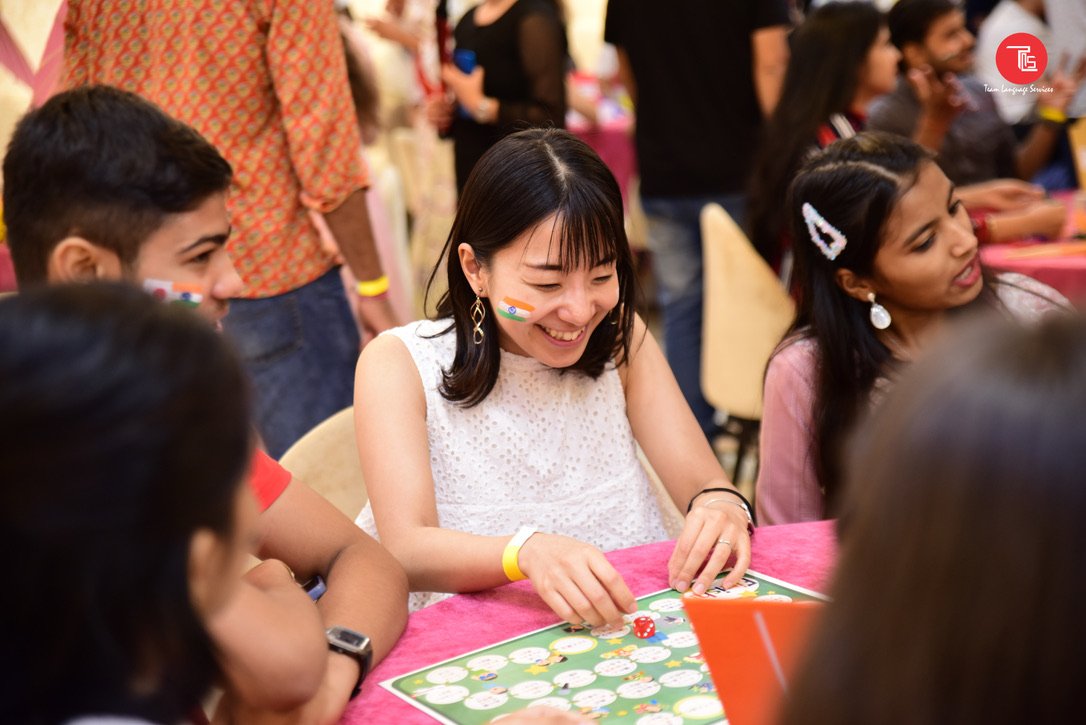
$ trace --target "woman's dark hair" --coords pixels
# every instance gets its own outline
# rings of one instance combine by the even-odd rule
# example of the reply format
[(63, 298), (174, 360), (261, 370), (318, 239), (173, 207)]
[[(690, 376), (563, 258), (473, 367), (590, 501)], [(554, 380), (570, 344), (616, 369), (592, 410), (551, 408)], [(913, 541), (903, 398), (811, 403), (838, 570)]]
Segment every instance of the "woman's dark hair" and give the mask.
[(867, 56), (885, 22), (882, 13), (867, 2), (832, 2), (815, 10), (791, 35), (791, 51), (780, 100), (767, 126), (763, 143), (752, 174), (750, 201), (750, 225), (753, 243), (761, 255), (771, 263), (777, 263), (782, 253), (782, 235), (786, 231), (787, 213), (782, 206), (789, 184), (805, 158), (815, 146), (818, 128), (834, 114), (847, 111), (855, 96)]
[(250, 453), (249, 394), (237, 359), (206, 321), (188, 311), (158, 303), (136, 288), (95, 283), (75, 286), (38, 287), (0, 302), (0, 549), (8, 553), (6, 573), (14, 589), (6, 599), (5, 657), (13, 664), (0, 681), (0, 722), (57, 723), (84, 714), (114, 714), (162, 722), (179, 722), (197, 705), (218, 673), (213, 646), (189, 594), (189, 546), (196, 530), (206, 529), (224, 537), (233, 536), (235, 499)]
[(613, 324), (599, 324), (592, 334), (582, 357), (569, 368), (597, 378), (611, 360), (619, 362), (628, 357), (636, 305), (636, 282), (632, 257), (625, 231), (620, 190), (611, 172), (589, 146), (563, 130), (553, 129), (529, 129), (505, 137), (486, 152), (470, 173), (441, 260), (431, 275), (427, 293), (443, 264), (447, 270), (448, 288), (438, 302), (437, 317), (451, 319), (450, 329), (456, 333), (456, 352), (451, 367), (443, 374), (442, 396), (469, 407), (482, 402), (496, 384), (500, 363), (498, 331), (489, 299), (483, 327), (486, 336), (480, 345), (473, 344), (470, 308), (477, 297), (459, 263), (457, 248), (461, 242), (469, 243), (481, 265), (488, 265), (493, 255), (549, 218), (555, 215), (554, 241), (560, 246), (558, 262), (564, 271), (614, 260), (619, 287), (619, 300)]
[[(838, 269), (847, 269), (864, 278), (872, 275), (875, 256), (883, 241), (887, 222), (901, 196), (914, 185), (923, 165), (933, 163), (931, 154), (910, 140), (886, 133), (868, 132), (836, 142), (807, 162), (791, 185), (788, 204), (795, 247), (796, 275), (801, 291), (796, 318), (786, 337), (801, 335), (817, 340), (817, 363), (813, 426), (810, 455), (814, 457), (817, 476), (826, 498), (827, 510), (832, 513), (839, 487), (842, 440), (868, 400), (876, 380), (887, 372), (892, 356), (876, 335), (869, 319), (869, 306), (843, 292), (836, 279)], [(849, 240), (835, 260), (829, 260), (811, 240), (800, 208), (809, 202), (823, 217)], [(979, 297), (968, 305), (997, 304), (987, 279)]]
[(1028, 329), (1005, 318), (974, 322), (914, 366), (862, 428), (848, 464), (847, 522), (829, 604), (798, 670), (781, 723), (855, 724), (1063, 722), (1080, 707), (1086, 628), (1080, 605), (1086, 598), (1085, 486), (1086, 448), (1082, 444), (1082, 411), (1086, 409), (1086, 328), (1080, 318), (1060, 315)]

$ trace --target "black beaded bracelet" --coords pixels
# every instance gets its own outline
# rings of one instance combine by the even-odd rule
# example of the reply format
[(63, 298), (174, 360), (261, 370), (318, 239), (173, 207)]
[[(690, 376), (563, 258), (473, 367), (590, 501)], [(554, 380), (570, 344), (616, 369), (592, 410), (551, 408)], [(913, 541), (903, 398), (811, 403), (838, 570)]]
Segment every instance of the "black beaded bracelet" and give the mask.
[(757, 527), (757, 519), (753, 507), (747, 499), (736, 489), (721, 487), (710, 487), (703, 490), (690, 499), (686, 512), (689, 514), (692, 509), (694, 501), (703, 494), (711, 492), (719, 492), (731, 494), (737, 497), (743, 503), (751, 517), (752, 524)]

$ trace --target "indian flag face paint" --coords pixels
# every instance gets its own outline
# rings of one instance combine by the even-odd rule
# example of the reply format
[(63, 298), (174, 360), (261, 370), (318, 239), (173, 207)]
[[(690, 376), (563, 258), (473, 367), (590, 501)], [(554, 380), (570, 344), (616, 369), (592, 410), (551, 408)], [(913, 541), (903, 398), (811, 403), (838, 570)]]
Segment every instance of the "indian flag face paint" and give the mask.
[(535, 308), (527, 303), (508, 297), (503, 297), (497, 306), (496, 310), (499, 315), (512, 320), (521, 321), (526, 321)]
[(171, 304), (175, 304), (189, 308), (196, 308), (203, 299), (202, 288), (197, 285), (174, 282), (166, 280), (146, 279), (143, 284), (143, 288), (156, 299)]

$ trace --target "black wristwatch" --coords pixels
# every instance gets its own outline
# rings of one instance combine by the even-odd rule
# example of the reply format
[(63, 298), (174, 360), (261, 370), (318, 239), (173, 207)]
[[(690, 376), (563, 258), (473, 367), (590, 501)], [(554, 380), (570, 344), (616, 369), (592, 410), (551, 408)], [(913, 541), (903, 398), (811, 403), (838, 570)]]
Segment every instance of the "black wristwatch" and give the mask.
[(363, 681), (371, 668), (373, 655), (371, 642), (369, 637), (356, 631), (341, 626), (334, 626), (326, 629), (326, 635), (330, 650), (353, 658), (358, 661), (360, 669), (359, 678), (350, 696), (352, 699), (358, 695)]

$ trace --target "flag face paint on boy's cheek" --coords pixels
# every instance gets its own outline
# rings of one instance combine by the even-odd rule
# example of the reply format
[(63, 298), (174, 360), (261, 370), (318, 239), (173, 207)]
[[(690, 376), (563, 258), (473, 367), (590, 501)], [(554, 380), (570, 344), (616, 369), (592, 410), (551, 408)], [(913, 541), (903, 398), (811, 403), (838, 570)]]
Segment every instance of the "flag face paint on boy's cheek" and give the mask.
[(496, 307), (497, 314), (509, 319), (519, 321), (526, 321), (535, 308), (527, 303), (508, 297), (503, 297)]
[(203, 299), (202, 288), (197, 285), (174, 282), (166, 280), (146, 279), (143, 283), (143, 288), (157, 300), (190, 308), (196, 308)]

